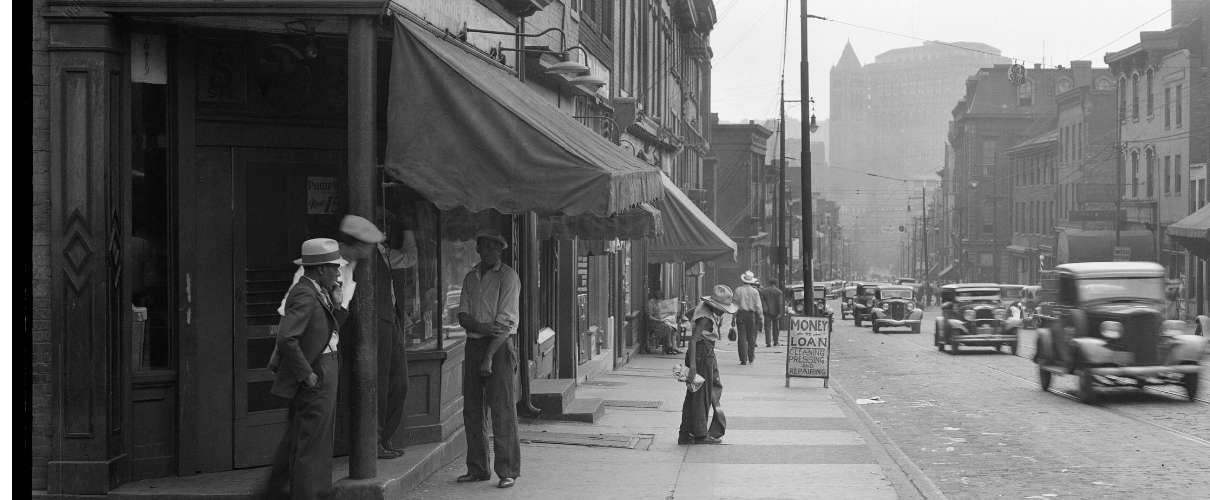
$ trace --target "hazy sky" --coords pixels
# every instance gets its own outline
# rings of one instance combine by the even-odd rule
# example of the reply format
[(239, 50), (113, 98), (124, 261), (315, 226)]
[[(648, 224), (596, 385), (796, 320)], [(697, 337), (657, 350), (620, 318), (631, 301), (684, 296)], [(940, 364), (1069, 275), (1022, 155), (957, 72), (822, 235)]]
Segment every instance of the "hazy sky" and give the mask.
[[(851, 42), (862, 65), (872, 63), (875, 56), (890, 49), (922, 45), (923, 40), (981, 42), (1000, 49), (1002, 56), (1023, 60), (1030, 69), (1034, 63), (1069, 66), (1071, 60), (1090, 59), (1095, 67), (1105, 67), (1104, 54), (1131, 46), (1139, 41), (1138, 31), (1160, 31), (1171, 27), (1171, 0), (807, 0), (808, 12), (834, 21), (809, 20), (810, 90), (816, 101), (815, 112), (820, 121), (828, 117), (828, 77), (831, 67), (838, 61), (847, 40)], [(713, 51), (713, 109), (723, 121), (758, 120), (777, 117), (786, 0), (714, 0), (719, 19), (710, 38)], [(800, 100), (800, 0), (790, 0), (785, 62), (786, 100)], [(787, 117), (798, 118), (801, 112), (796, 103), (787, 103)]]

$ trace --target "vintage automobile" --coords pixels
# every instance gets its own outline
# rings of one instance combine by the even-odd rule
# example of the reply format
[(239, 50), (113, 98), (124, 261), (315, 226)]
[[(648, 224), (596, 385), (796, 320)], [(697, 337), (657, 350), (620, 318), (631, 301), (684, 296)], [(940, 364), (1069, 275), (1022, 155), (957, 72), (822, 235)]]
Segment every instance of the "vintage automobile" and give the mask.
[(854, 319), (855, 326), (861, 327), (864, 321), (869, 321), (870, 317), (876, 298), (878, 289), (882, 286), (887, 285), (884, 283), (858, 283), (853, 304), (852, 305), (850, 311)]
[(1013, 354), (1017, 353), (1019, 332), (1021, 325), (1021, 319), (1008, 318), (1006, 309), (1002, 305), (1000, 295), (1000, 285), (992, 283), (965, 283), (944, 285), (940, 290), (941, 315), (935, 318), (935, 334), (934, 343), (938, 350), (944, 350), (948, 344), (951, 354), (957, 354), (962, 346), (990, 346), (998, 350), (1003, 346), (1008, 346)]
[(834, 319), (834, 312), (832, 308), (827, 305), (827, 284), (816, 282), (813, 287), (813, 297), (808, 308), (804, 294), (802, 284), (794, 284), (787, 287), (790, 292), (791, 298), (787, 306), (788, 312), (795, 315), (822, 316), (828, 317), (830, 324)]
[(1077, 396), (1084, 403), (1096, 402), (1095, 386), (1130, 386), (1142, 388), (1147, 385), (1178, 384), (1183, 386), (1190, 402), (1197, 396), (1199, 382), (1200, 362), (1207, 346), (1206, 337), (1186, 334), (1186, 324), (1180, 320), (1164, 321), (1165, 269), (1159, 264), (1147, 262), (1087, 262), (1057, 266), (1057, 297), (1053, 307), (1054, 319), (1047, 320), (1038, 329), (1036, 353), (1034, 359), (1039, 369), (1039, 381), (1043, 390), (1049, 390), (1053, 374), (1073, 374), (1079, 378)]
[(898, 327), (910, 328), (913, 333), (920, 333), (923, 310), (917, 306), (914, 289), (908, 285), (884, 285), (877, 290), (875, 303), (871, 315), (871, 325), (873, 333), (879, 333), (883, 328)]
[(844, 320), (849, 318), (847, 317), (852, 315), (851, 310), (855, 301), (857, 286), (855, 285), (851, 285), (844, 287), (843, 291), (840, 296), (841, 302), (841, 319)]

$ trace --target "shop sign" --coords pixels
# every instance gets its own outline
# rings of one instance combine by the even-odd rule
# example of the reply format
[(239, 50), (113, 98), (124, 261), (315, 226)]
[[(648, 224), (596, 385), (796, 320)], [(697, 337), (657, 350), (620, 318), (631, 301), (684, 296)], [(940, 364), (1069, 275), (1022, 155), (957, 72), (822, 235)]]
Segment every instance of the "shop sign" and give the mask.
[(1131, 247), (1127, 247), (1115, 246), (1113, 250), (1113, 260), (1116, 262), (1126, 262), (1131, 260)]
[(307, 177), (307, 215), (331, 215), (339, 213), (339, 191), (336, 177)]
[(1076, 184), (1076, 203), (1107, 203), (1116, 201), (1119, 198), (1118, 193), (1118, 186), (1115, 184)]
[(138, 33), (132, 33), (130, 51), (131, 63), (130, 67), (132, 83), (158, 84), (163, 85), (167, 84), (167, 72), (166, 37), (162, 35), (154, 35)]
[(825, 388), (829, 377), (830, 344), (831, 332), (829, 317), (820, 317), (791, 315), (788, 335), (786, 369), (786, 384), (788, 388), (791, 377), (804, 378), (823, 378)]
[(1027, 71), (1024, 65), (1020, 64), (1014, 64), (1009, 67), (1007, 75), (1010, 82), (1015, 86), (1019, 86), (1025, 83), (1026, 79)]
[(1120, 211), (1109, 209), (1104, 210), (1070, 210), (1068, 213), (1068, 220), (1072, 222), (1082, 222), (1113, 221), (1125, 218), (1125, 211)]

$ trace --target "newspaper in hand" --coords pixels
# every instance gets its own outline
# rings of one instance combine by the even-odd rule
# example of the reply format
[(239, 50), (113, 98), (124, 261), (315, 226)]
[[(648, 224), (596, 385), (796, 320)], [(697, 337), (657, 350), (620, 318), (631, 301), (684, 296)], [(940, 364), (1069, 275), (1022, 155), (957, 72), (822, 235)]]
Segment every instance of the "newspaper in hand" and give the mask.
[(691, 372), (690, 368), (680, 364), (674, 365), (674, 377), (681, 382), (686, 382), (690, 392), (697, 392), (703, 384), (705, 380), (700, 374), (695, 374), (692, 383), (688, 383), (689, 373)]

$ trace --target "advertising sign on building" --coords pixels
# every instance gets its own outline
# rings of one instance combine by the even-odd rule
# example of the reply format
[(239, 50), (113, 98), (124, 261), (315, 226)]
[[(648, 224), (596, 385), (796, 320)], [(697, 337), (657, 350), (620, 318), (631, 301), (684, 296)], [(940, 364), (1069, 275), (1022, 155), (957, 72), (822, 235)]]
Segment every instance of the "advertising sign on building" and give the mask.
[(829, 318), (825, 317), (791, 315), (787, 347), (786, 378), (787, 388), (792, 377), (805, 378), (824, 378), (824, 387), (828, 387), (831, 331)]
[(1020, 86), (1026, 82), (1027, 71), (1024, 65), (1020, 64), (1014, 64), (1009, 67), (1007, 76), (1011, 83), (1016, 86)]
[(339, 213), (339, 191), (336, 177), (307, 177), (307, 214), (331, 215)]

